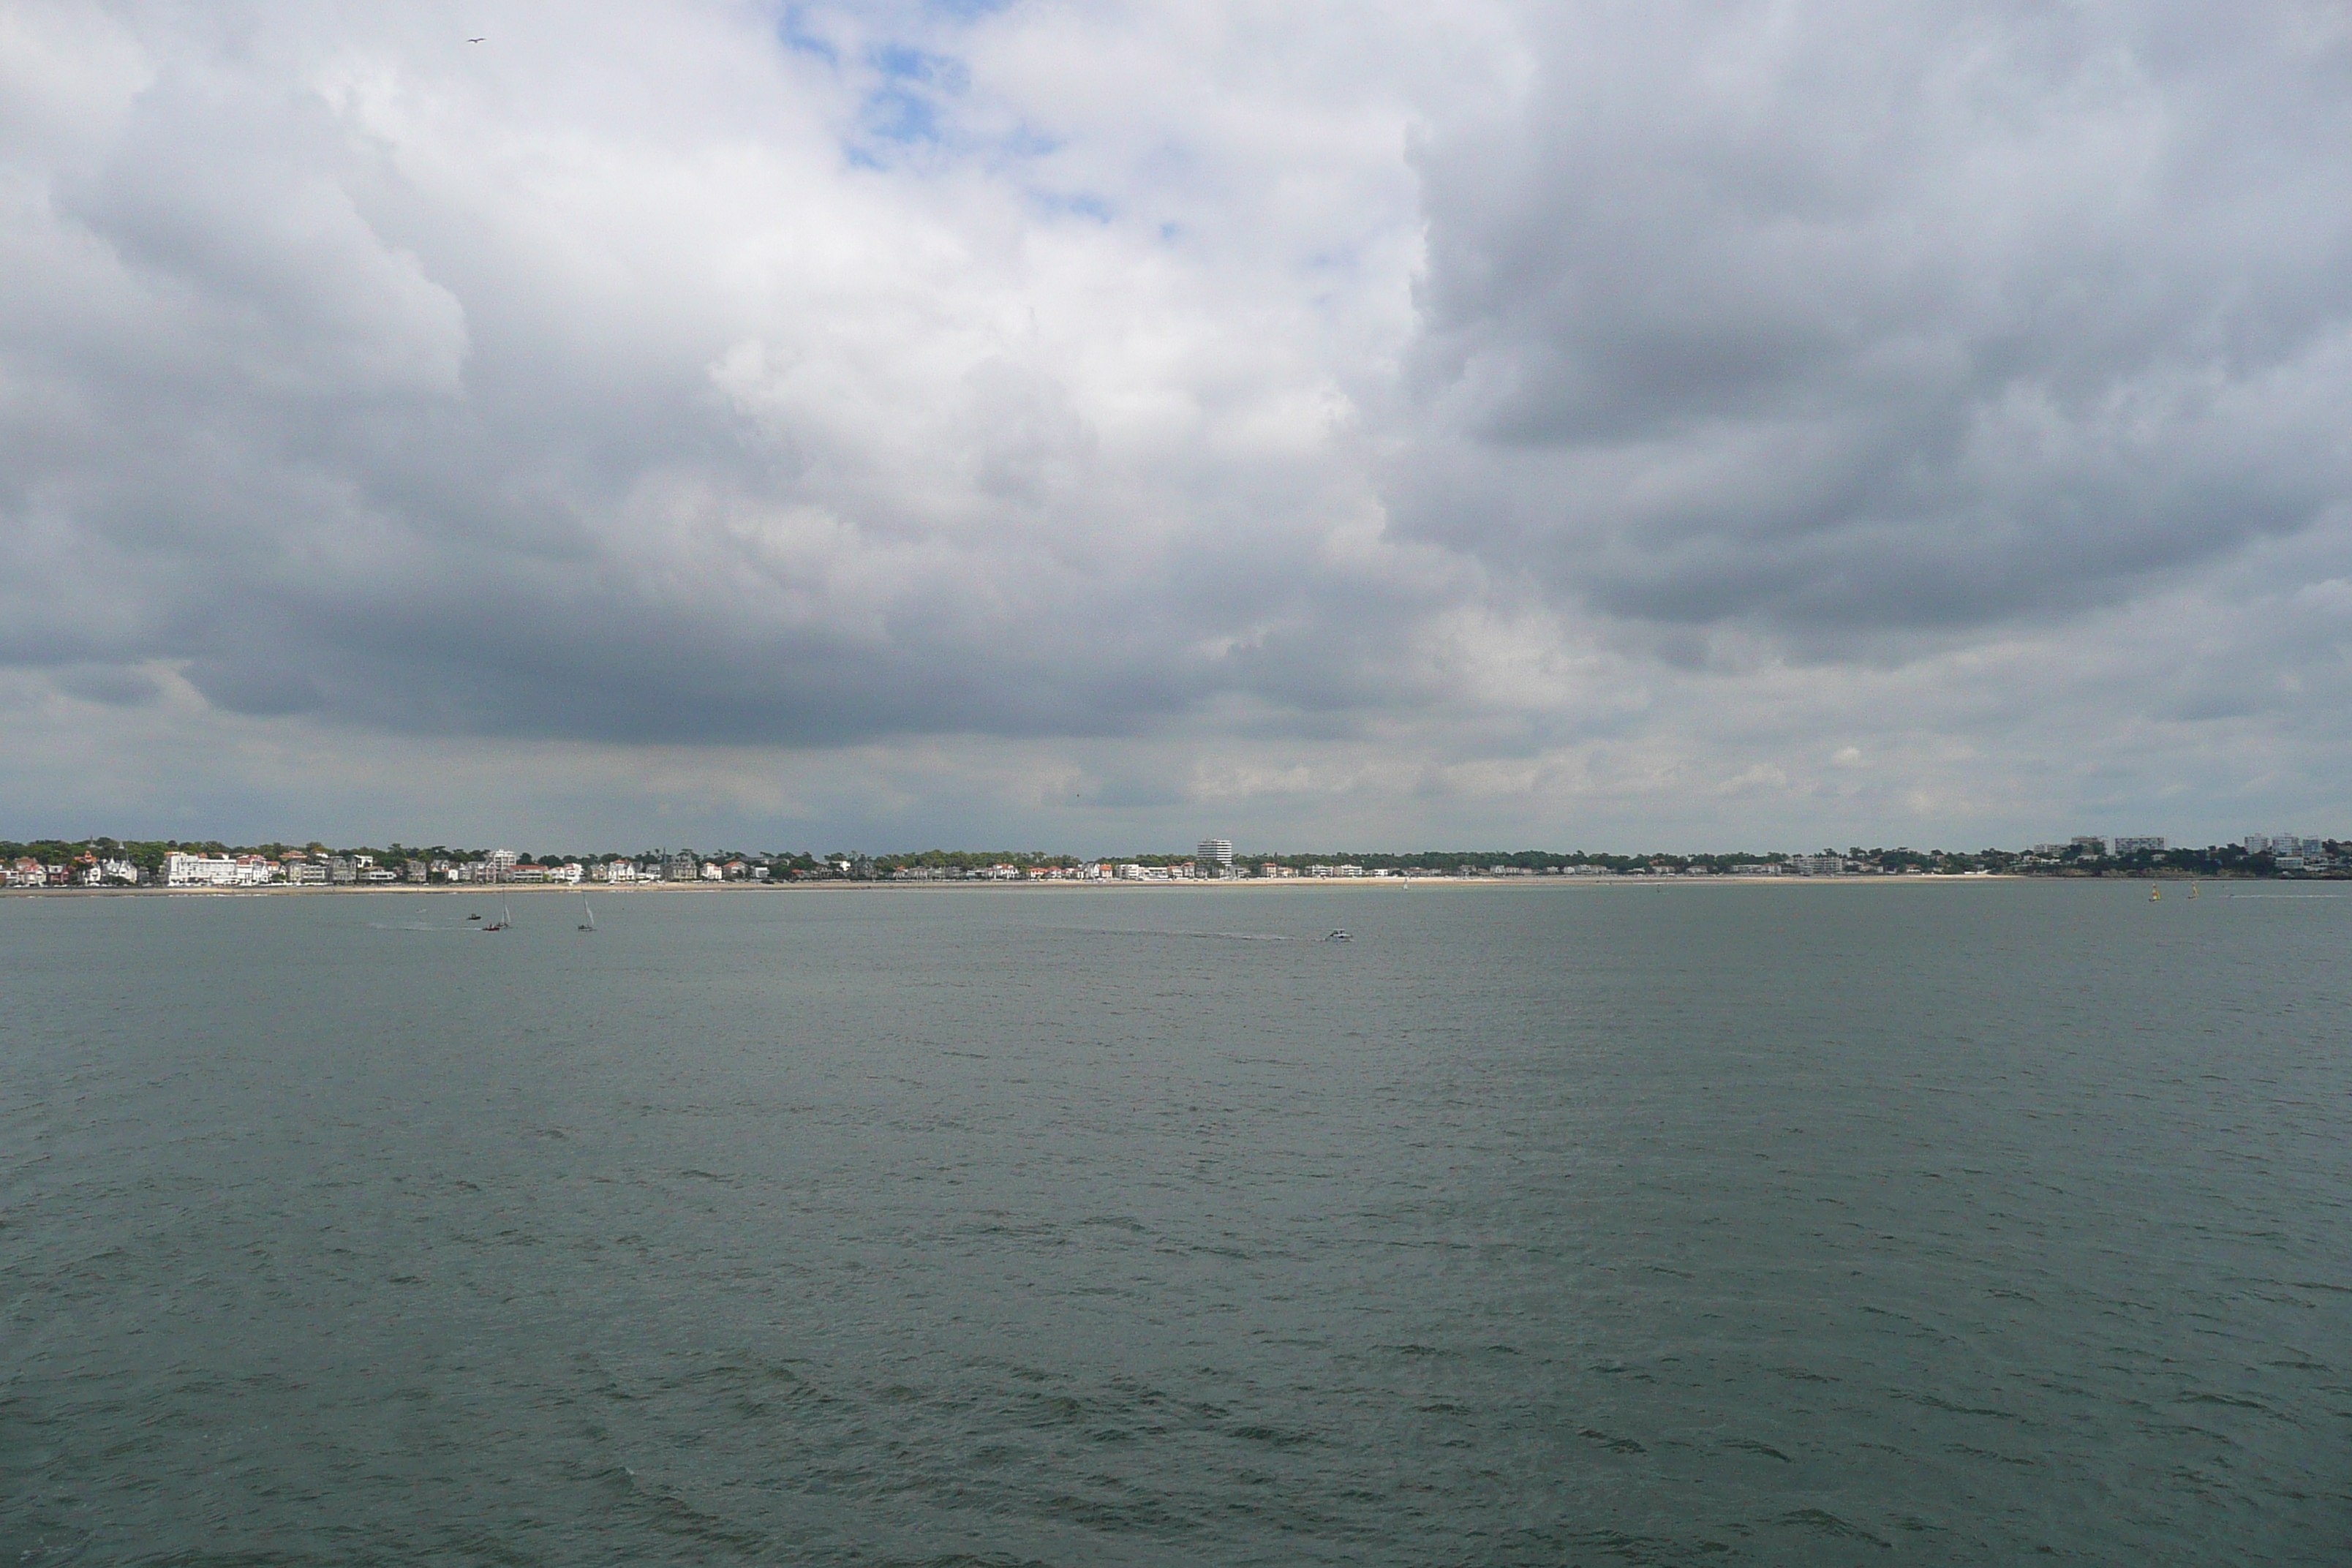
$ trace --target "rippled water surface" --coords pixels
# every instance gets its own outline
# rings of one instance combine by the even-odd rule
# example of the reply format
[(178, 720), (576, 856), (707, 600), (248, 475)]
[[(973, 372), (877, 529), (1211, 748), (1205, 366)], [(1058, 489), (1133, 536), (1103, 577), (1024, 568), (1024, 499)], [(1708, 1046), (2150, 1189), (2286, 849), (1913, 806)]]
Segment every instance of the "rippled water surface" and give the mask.
[(590, 936), (562, 896), (517, 898), (515, 931), (465, 930), (463, 896), (16, 899), (0, 902), (1, 1563), (2341, 1563), (2352, 1555), (2352, 1091), (2346, 984), (2352, 900), (2168, 896), (2115, 883), (1946, 885), (781, 891), (613, 895)]

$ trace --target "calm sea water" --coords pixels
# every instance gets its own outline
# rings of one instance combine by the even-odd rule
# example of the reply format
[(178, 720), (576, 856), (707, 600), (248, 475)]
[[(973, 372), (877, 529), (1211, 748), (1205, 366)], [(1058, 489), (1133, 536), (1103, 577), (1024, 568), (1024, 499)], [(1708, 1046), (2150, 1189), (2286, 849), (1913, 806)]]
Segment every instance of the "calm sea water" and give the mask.
[(2114, 883), (1965, 886), (851, 891), (612, 896), (583, 936), (576, 899), (518, 898), (514, 932), (465, 930), (467, 897), (19, 899), (0, 903), (0, 1251), (7, 1339), (0, 1402), (0, 1563), (1464, 1564), (1842, 1563), (2316, 1563), (2352, 1561), (2352, 1041), (2346, 982), (2352, 898), (2168, 896)]

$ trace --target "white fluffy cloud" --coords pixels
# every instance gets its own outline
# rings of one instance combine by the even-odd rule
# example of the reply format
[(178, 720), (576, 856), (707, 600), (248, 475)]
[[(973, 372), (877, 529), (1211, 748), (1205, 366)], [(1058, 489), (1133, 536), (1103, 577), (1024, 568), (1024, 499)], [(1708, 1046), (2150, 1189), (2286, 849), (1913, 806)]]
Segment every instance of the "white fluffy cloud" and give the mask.
[(752, 841), (1019, 837), (1092, 848), (1226, 827), (1271, 841), (1980, 841), (2074, 824), (2190, 833), (2341, 810), (2344, 751), (2322, 719), (2345, 693), (2348, 219), (2334, 174), (2350, 53), (2336, 9), (2276, 4), (2214, 21), (2190, 7), (1006, 5), (189, 5), (26, 0), (0, 30), (0, 693), (16, 737), (0, 800), (27, 829), (383, 830), (633, 837), (685, 822)]

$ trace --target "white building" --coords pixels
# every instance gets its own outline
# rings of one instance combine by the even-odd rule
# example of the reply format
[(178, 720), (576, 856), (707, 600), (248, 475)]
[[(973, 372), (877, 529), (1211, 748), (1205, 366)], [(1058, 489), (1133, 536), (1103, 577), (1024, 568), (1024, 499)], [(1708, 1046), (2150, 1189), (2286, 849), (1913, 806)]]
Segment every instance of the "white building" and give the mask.
[(1202, 839), (1197, 847), (1195, 859), (1202, 875), (1212, 877), (1227, 877), (1233, 874), (1234, 853), (1232, 841), (1221, 838)]
[(268, 862), (257, 857), (206, 856), (172, 850), (165, 857), (165, 883), (173, 887), (223, 887), (260, 885), (269, 880)]
[(2112, 839), (2112, 852), (2116, 858), (2140, 852), (2161, 852), (2167, 848), (2167, 839), (2160, 836), (2120, 836)]
[(164, 862), (165, 884), (172, 887), (225, 886), (233, 883), (236, 865), (233, 858), (204, 856), (173, 851), (166, 854)]

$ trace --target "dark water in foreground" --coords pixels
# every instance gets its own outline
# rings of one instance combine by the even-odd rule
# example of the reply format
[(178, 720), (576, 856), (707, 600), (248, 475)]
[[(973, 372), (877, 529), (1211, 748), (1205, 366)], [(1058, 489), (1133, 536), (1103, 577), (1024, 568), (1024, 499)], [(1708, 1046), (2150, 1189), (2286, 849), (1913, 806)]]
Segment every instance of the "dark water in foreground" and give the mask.
[(2352, 1034), (2347, 1010), (2352, 898), (2182, 899), (2111, 884), (1842, 887), (851, 891), (610, 897), (590, 938), (561, 897), (517, 899), (514, 933), (449, 930), (478, 900), (388, 897), (0, 900), (0, 1563), (2341, 1563), (2352, 1558)]

